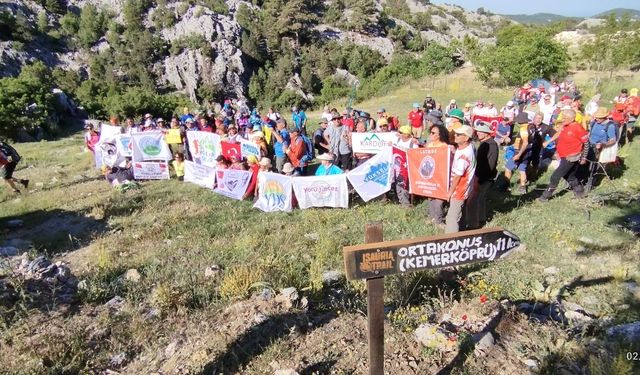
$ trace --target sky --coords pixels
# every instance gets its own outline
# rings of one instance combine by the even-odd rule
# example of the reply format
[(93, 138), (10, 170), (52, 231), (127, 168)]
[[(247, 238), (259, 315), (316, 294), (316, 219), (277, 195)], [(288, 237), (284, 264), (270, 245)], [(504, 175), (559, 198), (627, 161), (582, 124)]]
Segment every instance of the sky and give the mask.
[(446, 3), (459, 5), (466, 9), (473, 10), (483, 7), (487, 10), (497, 14), (520, 14), (551, 13), (566, 16), (583, 17), (590, 16), (615, 8), (640, 9), (640, 0), (541, 0), (525, 1), (513, 0), (432, 0), (431, 2), (437, 4), (442, 4)]

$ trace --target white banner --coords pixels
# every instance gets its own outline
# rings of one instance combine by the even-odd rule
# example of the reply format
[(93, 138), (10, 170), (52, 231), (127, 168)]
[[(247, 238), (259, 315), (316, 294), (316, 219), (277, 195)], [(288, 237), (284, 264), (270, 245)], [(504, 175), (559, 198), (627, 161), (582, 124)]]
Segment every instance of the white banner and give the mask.
[(352, 142), (353, 152), (358, 153), (366, 153), (377, 154), (391, 148), (398, 137), (396, 132), (368, 133), (360, 133), (352, 132)]
[(298, 204), (301, 209), (305, 209), (311, 207), (325, 207), (348, 208), (348, 191), (347, 178), (345, 174), (340, 175), (297, 177), (293, 177), (293, 188)]
[(124, 157), (133, 157), (133, 150), (132, 139), (130, 134), (121, 134), (116, 137), (116, 141), (115, 141), (117, 148), (119, 154)]
[(189, 151), (195, 163), (211, 167), (215, 167), (217, 164), (216, 159), (221, 153), (221, 139), (219, 135), (213, 133), (197, 131), (187, 131), (187, 136)]
[(193, 162), (185, 160), (185, 170), (184, 181), (193, 183), (200, 186), (210, 189), (213, 189), (215, 184), (216, 169), (214, 168), (202, 165), (199, 165)]
[(260, 172), (258, 176), (258, 199), (253, 207), (261, 210), (267, 212), (283, 211), (288, 212), (292, 211), (292, 179), (291, 177), (269, 172)]
[(116, 138), (117, 136), (121, 134), (121, 129), (123, 129), (119, 126), (114, 126), (103, 124), (102, 124), (100, 128), (100, 136), (98, 144), (100, 144), (106, 142), (113, 142)]
[(252, 142), (242, 139), (239, 138), (239, 142), (241, 146), (241, 153), (242, 157), (246, 157), (250, 155), (254, 155), (255, 156), (260, 160), (260, 149), (258, 145), (256, 143)]
[(165, 160), (171, 160), (172, 156), (169, 148), (164, 139), (162, 131), (147, 131), (149, 132), (132, 133), (133, 153), (133, 160), (136, 161)]
[(354, 188), (365, 202), (366, 202), (389, 191), (391, 186), (393, 168), (391, 168), (392, 164), (392, 149), (388, 148), (384, 151), (374, 156), (363, 164), (347, 173), (347, 177)]
[(252, 173), (248, 171), (225, 169), (216, 171), (216, 176), (217, 186), (214, 192), (238, 200), (242, 200), (250, 181)]
[(133, 168), (134, 178), (137, 180), (161, 180), (163, 179), (168, 180), (170, 177), (168, 163), (166, 162), (133, 162)]
[(96, 151), (99, 152), (101, 160), (101, 166), (105, 165), (109, 167), (113, 167), (119, 165), (126, 158), (120, 154), (115, 143), (115, 139), (110, 141), (106, 141), (100, 144), (96, 145)]

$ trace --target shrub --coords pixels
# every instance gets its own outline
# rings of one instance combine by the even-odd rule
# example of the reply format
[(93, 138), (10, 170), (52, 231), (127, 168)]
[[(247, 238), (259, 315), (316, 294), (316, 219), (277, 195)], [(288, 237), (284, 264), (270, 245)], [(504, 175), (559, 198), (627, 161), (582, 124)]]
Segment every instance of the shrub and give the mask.
[(219, 288), (220, 296), (225, 299), (241, 299), (249, 295), (252, 286), (261, 281), (263, 274), (262, 270), (263, 269), (249, 266), (239, 265), (228, 270), (224, 275)]

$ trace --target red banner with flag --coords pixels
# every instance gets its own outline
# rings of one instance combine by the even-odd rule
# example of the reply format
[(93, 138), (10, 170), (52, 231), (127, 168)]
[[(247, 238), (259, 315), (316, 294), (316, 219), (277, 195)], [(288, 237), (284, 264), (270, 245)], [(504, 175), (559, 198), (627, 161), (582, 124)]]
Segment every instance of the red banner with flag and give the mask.
[(393, 149), (393, 163), (394, 177), (396, 177), (396, 180), (400, 180), (406, 184), (407, 184), (409, 178), (407, 162), (407, 152), (404, 150), (394, 146)]
[(407, 152), (410, 187), (410, 193), (422, 196), (447, 200), (449, 196), (450, 180), (451, 151), (449, 147), (428, 147), (424, 148), (412, 149)]
[(222, 155), (223, 155), (227, 158), (231, 158), (231, 156), (235, 155), (238, 159), (242, 159), (241, 152), (241, 144), (239, 143), (232, 143), (224, 141), (221, 141), (221, 145)]
[(484, 116), (475, 115), (471, 117), (472, 128), (476, 128), (476, 123), (480, 121), (487, 123), (492, 131), (491, 136), (495, 136), (498, 126), (503, 119), (499, 116), (496, 117)]

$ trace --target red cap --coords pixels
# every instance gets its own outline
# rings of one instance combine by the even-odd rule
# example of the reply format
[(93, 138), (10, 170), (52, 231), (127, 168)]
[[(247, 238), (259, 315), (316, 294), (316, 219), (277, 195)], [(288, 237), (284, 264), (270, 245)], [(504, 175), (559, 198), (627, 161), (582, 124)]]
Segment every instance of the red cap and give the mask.
[(562, 101), (567, 100), (572, 100), (570, 99), (572, 98), (567, 95), (563, 95), (560, 100)]

